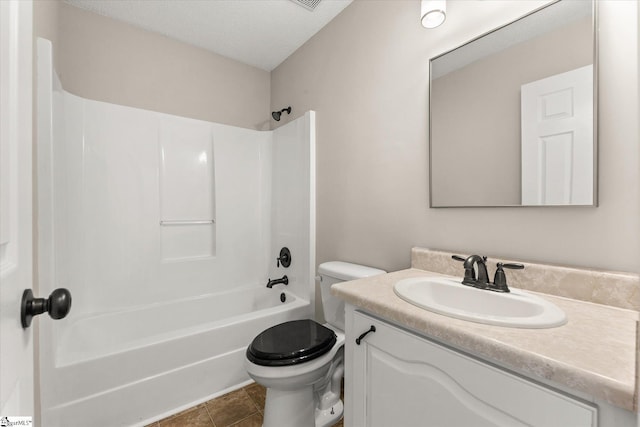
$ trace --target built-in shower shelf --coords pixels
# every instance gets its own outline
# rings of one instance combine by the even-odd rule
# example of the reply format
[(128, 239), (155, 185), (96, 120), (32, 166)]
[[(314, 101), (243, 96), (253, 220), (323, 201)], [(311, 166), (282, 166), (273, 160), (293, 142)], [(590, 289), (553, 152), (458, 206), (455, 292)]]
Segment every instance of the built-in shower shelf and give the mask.
[(161, 227), (163, 225), (169, 226), (174, 225), (197, 225), (214, 224), (216, 220), (213, 219), (209, 220), (161, 220), (160, 223)]

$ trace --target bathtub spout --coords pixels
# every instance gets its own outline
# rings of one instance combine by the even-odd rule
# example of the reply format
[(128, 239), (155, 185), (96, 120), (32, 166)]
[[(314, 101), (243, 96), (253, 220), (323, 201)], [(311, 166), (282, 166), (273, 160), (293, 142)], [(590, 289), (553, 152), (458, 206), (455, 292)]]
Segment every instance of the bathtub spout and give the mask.
[(266, 285), (268, 288), (272, 288), (273, 286), (277, 284), (281, 284), (288, 285), (288, 283), (289, 281), (287, 276), (285, 274), (282, 278), (278, 279), (271, 280), (271, 279), (268, 280), (268, 284)]

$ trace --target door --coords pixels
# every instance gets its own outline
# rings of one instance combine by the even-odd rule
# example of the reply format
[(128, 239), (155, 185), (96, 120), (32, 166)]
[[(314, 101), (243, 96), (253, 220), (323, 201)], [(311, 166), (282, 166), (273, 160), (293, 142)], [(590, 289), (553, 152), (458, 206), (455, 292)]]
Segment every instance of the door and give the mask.
[(15, 417), (23, 417), (21, 425), (29, 425), (34, 414), (33, 328), (22, 329), (20, 317), (20, 309), (23, 290), (33, 286), (32, 258), (32, 91), (32, 2), (23, 0), (1, 0), (0, 5), (0, 422), (15, 421)]
[(593, 205), (594, 162), (593, 127), (593, 65), (580, 68), (526, 84), (521, 87), (522, 179), (522, 205)]

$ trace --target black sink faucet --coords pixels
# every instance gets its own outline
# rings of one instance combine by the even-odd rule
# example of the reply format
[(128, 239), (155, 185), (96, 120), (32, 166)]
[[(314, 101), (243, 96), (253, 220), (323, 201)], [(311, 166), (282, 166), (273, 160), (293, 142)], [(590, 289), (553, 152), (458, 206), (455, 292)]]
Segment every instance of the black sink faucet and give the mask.
[(282, 278), (278, 279), (271, 280), (271, 279), (268, 280), (268, 284), (266, 285), (268, 288), (272, 288), (273, 286), (277, 284), (281, 284), (288, 285), (289, 281), (287, 276), (285, 274)]
[[(465, 272), (464, 278), (461, 284), (472, 286), (478, 288), (485, 289), (490, 285), (486, 264), (487, 256), (472, 255), (466, 258), (466, 259), (456, 255), (451, 256), (454, 260), (463, 261), (463, 265)], [(477, 266), (478, 276), (476, 279), (475, 268)]]
[[(512, 263), (505, 264), (501, 262), (497, 262), (497, 268), (493, 283), (489, 282), (486, 264), (487, 256), (472, 255), (466, 258), (466, 259), (457, 255), (452, 255), (453, 260), (464, 262), (465, 275), (462, 284), (481, 289), (485, 289), (497, 292), (509, 293), (510, 291), (507, 285), (506, 277), (503, 268), (516, 269), (525, 269), (524, 265)], [(477, 280), (474, 267), (477, 266), (478, 275)]]

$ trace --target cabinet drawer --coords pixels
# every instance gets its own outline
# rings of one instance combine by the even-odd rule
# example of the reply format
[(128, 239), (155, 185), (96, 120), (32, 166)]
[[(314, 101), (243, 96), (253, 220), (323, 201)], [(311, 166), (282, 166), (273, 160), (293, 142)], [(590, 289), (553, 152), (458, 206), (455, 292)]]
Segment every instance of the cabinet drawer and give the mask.
[(353, 415), (354, 427), (368, 426), (393, 427), (410, 426), (488, 426), (597, 427), (597, 408), (590, 404), (536, 383), (436, 343), (430, 340), (359, 312), (355, 312), (353, 327), (355, 337), (375, 326), (376, 331), (365, 336), (357, 346), (352, 338), (347, 344), (353, 348)]

